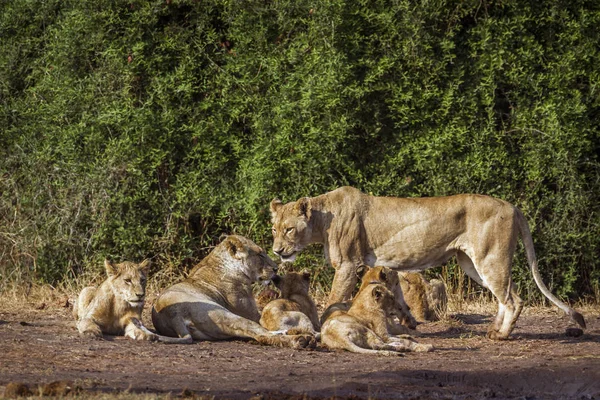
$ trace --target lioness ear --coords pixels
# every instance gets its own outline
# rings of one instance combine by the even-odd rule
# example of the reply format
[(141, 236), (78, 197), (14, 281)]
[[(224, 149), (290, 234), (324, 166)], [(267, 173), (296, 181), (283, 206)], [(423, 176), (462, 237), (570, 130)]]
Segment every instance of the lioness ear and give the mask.
[(385, 270), (382, 269), (380, 272), (380, 281), (383, 282), (387, 282), (388, 278)]
[(234, 236), (228, 236), (223, 242), (231, 256), (234, 258), (239, 259), (244, 258), (247, 254), (245, 248), (243, 244), (239, 239)]
[(272, 200), (270, 204), (270, 208), (272, 220), (273, 223), (274, 221), (274, 219), (278, 211), (283, 205), (283, 203), (278, 199), (276, 198)]
[(302, 273), (302, 278), (307, 281), (311, 280), (310, 279), (310, 272), (306, 270), (304, 270), (300, 273)]
[(375, 286), (372, 291), (372, 294), (374, 298), (378, 301), (383, 297), (384, 293), (383, 288), (380, 286)]
[(362, 279), (363, 277), (369, 269), (369, 267), (365, 265), (360, 265), (357, 269), (356, 274), (359, 279)]
[(116, 266), (107, 259), (104, 260), (104, 265), (106, 273), (109, 276), (113, 276), (118, 274), (118, 270)]
[(151, 260), (149, 259), (145, 259), (145, 260), (141, 262), (138, 266), (138, 269), (146, 274), (148, 274), (150, 268), (151, 262)]
[(304, 216), (308, 219), (310, 218), (311, 212), (310, 202), (308, 197), (303, 197), (296, 201), (294, 208), (297, 211), (298, 215)]

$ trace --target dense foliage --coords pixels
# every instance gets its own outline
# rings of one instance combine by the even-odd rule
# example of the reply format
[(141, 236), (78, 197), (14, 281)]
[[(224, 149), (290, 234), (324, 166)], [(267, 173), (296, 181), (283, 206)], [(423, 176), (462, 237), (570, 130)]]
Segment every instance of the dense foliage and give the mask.
[[(508, 200), (523, 209), (531, 226), (543, 276), (557, 294), (568, 296), (594, 293), (600, 279), (600, 182), (599, 177), (600, 7), (597, 2), (580, 0), (469, 1), (219, 0), (18, 0), (0, 2), (0, 271), (5, 279), (54, 282), (73, 278), (87, 268), (100, 268), (102, 257), (137, 259), (148, 256), (183, 269), (204, 255), (224, 231), (241, 233), (268, 247), (270, 243), (268, 203), (274, 196), (289, 201), (349, 184), (376, 195), (429, 196), (469, 192), (488, 194)], [(515, 277), (525, 295), (533, 285), (522, 253), (515, 263)], [(308, 264), (321, 258), (304, 258)]]

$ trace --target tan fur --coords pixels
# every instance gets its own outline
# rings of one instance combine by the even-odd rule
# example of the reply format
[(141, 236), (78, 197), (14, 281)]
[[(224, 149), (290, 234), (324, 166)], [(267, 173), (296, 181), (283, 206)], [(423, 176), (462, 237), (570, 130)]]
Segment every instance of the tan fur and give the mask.
[(512, 331), (523, 306), (511, 277), (511, 264), (519, 236), (522, 238), (531, 270), (535, 280), (542, 293), (580, 325), (586, 327), (582, 316), (552, 295), (543, 282), (539, 273), (531, 234), (523, 214), (510, 203), (487, 196), (467, 194), (446, 197), (412, 198), (379, 197), (367, 195), (351, 187), (343, 187), (316, 197), (307, 197), (285, 204), (275, 198), (270, 205), (273, 227), (273, 250), (284, 261), (291, 260), (310, 243), (324, 243), (325, 256), (336, 271), (328, 304), (348, 300), (357, 281), (356, 270), (361, 264), (386, 266), (396, 270), (417, 271), (441, 264), (455, 255), (464, 272), (481, 285), (490, 289), (499, 302), (499, 311), (488, 332), (488, 337), (495, 339), (506, 339)]
[(300, 333), (309, 333), (315, 335), (320, 329), (317, 307), (309, 295), (310, 274), (305, 271), (301, 273), (289, 272), (282, 277), (277, 276), (273, 280), (276, 286), (281, 292), (281, 298), (272, 301), (267, 304), (264, 309), (260, 320), (260, 324), (267, 329), (271, 331), (277, 331), (282, 330)]
[(144, 327), (141, 322), (144, 303), (147, 275), (150, 264), (148, 259), (139, 264), (128, 262), (113, 264), (106, 259), (104, 265), (108, 277), (98, 288), (89, 286), (83, 289), (74, 304), (73, 315), (77, 321), (77, 328), (82, 336), (96, 337), (101, 338), (103, 333), (114, 335), (123, 335), (138, 340), (163, 340), (167, 342), (182, 343), (183, 341), (173, 341), (155, 334)]
[(398, 309), (394, 295), (383, 284), (368, 284), (358, 294), (348, 311), (335, 311), (325, 322), (322, 327), (321, 338), (323, 344), (332, 349), (344, 349), (352, 352), (369, 354), (392, 355), (396, 352), (409, 351), (425, 352), (434, 349), (431, 345), (418, 344), (409, 335), (395, 336), (388, 333), (388, 321)]
[(411, 272), (399, 272), (398, 275), (401, 288), (404, 295), (404, 300), (409, 307), (413, 316), (419, 321), (423, 322), (430, 321), (437, 321), (446, 313), (447, 305), (447, 296), (445, 284), (440, 279), (433, 279), (429, 282), (425, 279), (421, 273)]
[(274, 276), (277, 266), (260, 247), (247, 238), (235, 235), (227, 237), (205, 258), (191, 271), (187, 279), (168, 288), (159, 296), (153, 308), (152, 319), (157, 330), (164, 335), (176, 337), (191, 337), (196, 340), (221, 340), (235, 338), (251, 338), (263, 344), (293, 347), (297, 348), (315, 344), (312, 335), (278, 335), (263, 328), (259, 323), (260, 315), (252, 291), (252, 283), (259, 281), (266, 283)]
[[(364, 265), (357, 268), (357, 275), (361, 280), (361, 284), (358, 293), (372, 283), (380, 283), (393, 293), (396, 300), (399, 311), (396, 315), (401, 323), (397, 324), (393, 318), (388, 319), (388, 332), (391, 334), (405, 334), (411, 332), (405, 328), (416, 329), (417, 322), (409, 310), (409, 308), (405, 302), (401, 287), (399, 283), (398, 274), (387, 267), (378, 266), (371, 268)], [(332, 304), (322, 313), (321, 320), (322, 325), (327, 320), (332, 313), (338, 310), (347, 311), (350, 307), (353, 301), (347, 301)]]

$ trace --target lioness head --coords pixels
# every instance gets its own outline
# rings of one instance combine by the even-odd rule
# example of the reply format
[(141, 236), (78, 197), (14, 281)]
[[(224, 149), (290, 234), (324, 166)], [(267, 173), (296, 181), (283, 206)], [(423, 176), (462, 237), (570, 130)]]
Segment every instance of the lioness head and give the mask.
[(226, 257), (232, 259), (233, 263), (229, 263), (228, 267), (234, 269), (238, 270), (253, 282), (260, 281), (267, 283), (276, 275), (277, 265), (266, 253), (263, 249), (252, 241), (242, 236), (234, 235), (230, 235), (223, 240), (215, 250), (218, 252), (226, 252)]
[(278, 199), (271, 200), (270, 207), (273, 225), (272, 230), (274, 240), (273, 247), (273, 252), (280, 257), (282, 261), (294, 261), (296, 255), (306, 247), (310, 242), (312, 234), (312, 228), (310, 222), (311, 212), (310, 199), (306, 197), (294, 202), (284, 204)]
[(107, 275), (115, 294), (134, 307), (142, 307), (144, 303), (147, 275), (150, 265), (150, 260), (146, 259), (142, 263), (138, 264), (131, 262), (123, 262), (119, 264), (114, 264), (107, 260), (104, 263)]
[(277, 288), (281, 291), (281, 297), (288, 300), (293, 295), (299, 294), (302, 295), (307, 296), (309, 291), (310, 273), (306, 271), (300, 273), (294, 272), (289, 272), (282, 276), (276, 276), (273, 278), (273, 282)]

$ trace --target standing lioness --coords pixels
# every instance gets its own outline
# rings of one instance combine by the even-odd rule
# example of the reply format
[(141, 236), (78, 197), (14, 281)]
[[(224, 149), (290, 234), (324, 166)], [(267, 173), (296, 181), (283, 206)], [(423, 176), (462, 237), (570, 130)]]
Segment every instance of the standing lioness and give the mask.
[(505, 340), (511, 332), (523, 306), (511, 277), (511, 265), (518, 238), (522, 237), (528, 260), (535, 281), (543, 294), (585, 329), (584, 317), (553, 296), (544, 284), (539, 273), (533, 243), (528, 225), (521, 211), (509, 203), (489, 196), (466, 194), (446, 197), (412, 198), (378, 197), (367, 195), (351, 187), (341, 187), (331, 192), (315, 197), (305, 197), (285, 205), (275, 198), (270, 205), (272, 215), (273, 251), (285, 261), (291, 260), (310, 243), (323, 243), (326, 257), (336, 271), (329, 300), (330, 304), (348, 299), (356, 282), (356, 269), (361, 264), (386, 266), (400, 270), (421, 270), (441, 264), (454, 255), (467, 275), (481, 285), (491, 290), (500, 303), (498, 313), (488, 332), (488, 338)]
[(258, 281), (268, 282), (274, 277), (277, 266), (260, 247), (245, 237), (232, 235), (227, 237), (205, 258), (191, 271), (187, 279), (168, 288), (157, 299), (152, 311), (153, 324), (160, 333), (168, 336), (191, 337), (196, 340), (219, 340), (235, 338), (251, 338), (263, 344), (296, 347), (303, 347), (314, 343), (314, 338), (309, 335), (278, 335), (265, 329), (259, 324), (260, 316), (252, 291), (252, 283)]

